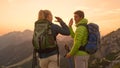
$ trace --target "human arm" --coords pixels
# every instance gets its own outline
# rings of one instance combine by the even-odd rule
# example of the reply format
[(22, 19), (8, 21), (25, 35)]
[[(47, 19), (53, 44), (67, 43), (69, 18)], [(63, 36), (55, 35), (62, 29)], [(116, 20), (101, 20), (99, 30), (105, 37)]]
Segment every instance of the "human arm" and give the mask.
[(71, 50), (68, 54), (71, 56), (72, 56), (78, 53), (80, 46), (82, 46), (84, 42), (85, 43), (87, 41), (83, 41), (83, 40), (86, 35), (86, 28), (84, 26), (80, 26), (79, 28), (78, 26), (75, 32), (74, 42)]
[(71, 37), (74, 38), (75, 34), (72, 27), (73, 23), (73, 19), (71, 18), (69, 22), (69, 28)]
[(60, 17), (55, 17), (57, 21), (57, 23), (58, 21), (61, 26), (57, 26), (56, 31), (61, 34), (64, 35), (70, 35), (70, 32), (68, 27), (63, 21)]

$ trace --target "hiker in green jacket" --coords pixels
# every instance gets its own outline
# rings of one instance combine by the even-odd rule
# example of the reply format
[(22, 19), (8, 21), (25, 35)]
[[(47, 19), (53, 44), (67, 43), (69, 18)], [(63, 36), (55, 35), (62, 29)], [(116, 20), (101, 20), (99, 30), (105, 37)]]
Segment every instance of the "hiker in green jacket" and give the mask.
[(84, 18), (84, 12), (80, 10), (79, 10), (75, 12), (74, 13), (74, 18), (76, 26), (75, 34), (73, 31), (72, 27), (73, 23), (73, 19), (70, 20), (69, 25), (70, 33), (72, 38), (74, 38), (74, 42), (72, 48), (68, 54), (67, 53), (66, 58), (71, 58), (69, 57), (74, 56), (75, 66), (75, 68), (88, 68), (88, 64), (89, 54), (86, 52), (78, 49), (80, 48), (80, 47), (85, 45), (87, 42), (88, 36), (88, 32), (86, 27), (80, 25), (83, 24), (87, 24), (88, 22), (88, 20)]

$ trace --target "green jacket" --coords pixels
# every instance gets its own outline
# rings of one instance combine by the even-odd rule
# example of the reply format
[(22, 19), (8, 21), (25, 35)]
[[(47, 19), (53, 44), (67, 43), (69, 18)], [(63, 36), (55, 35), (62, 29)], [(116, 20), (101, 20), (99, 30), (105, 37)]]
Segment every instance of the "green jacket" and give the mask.
[(74, 41), (71, 51), (68, 53), (72, 56), (76, 56), (74, 55), (79, 56), (87, 55), (89, 54), (84, 51), (80, 51), (79, 48), (81, 46), (85, 45), (87, 43), (88, 33), (87, 28), (84, 26), (79, 25), (82, 24), (87, 24), (88, 22), (88, 20), (87, 19), (83, 19), (76, 24), (76, 30), (74, 34), (72, 27), (69, 27), (70, 31), (71, 37), (74, 38)]

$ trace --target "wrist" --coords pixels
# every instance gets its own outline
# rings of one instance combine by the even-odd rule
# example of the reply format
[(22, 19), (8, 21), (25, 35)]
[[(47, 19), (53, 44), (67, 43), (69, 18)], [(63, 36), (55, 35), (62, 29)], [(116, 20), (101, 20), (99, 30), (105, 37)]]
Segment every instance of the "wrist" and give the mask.
[(63, 20), (60, 20), (59, 23), (63, 23)]

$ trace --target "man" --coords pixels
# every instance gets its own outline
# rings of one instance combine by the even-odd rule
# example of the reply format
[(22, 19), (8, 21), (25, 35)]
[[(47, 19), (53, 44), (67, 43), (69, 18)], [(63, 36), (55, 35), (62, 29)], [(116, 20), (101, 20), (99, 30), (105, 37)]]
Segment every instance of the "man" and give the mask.
[(85, 45), (87, 42), (88, 36), (88, 32), (86, 27), (82, 25), (87, 25), (88, 21), (88, 20), (84, 18), (84, 12), (80, 10), (79, 10), (75, 12), (74, 13), (74, 18), (76, 26), (76, 30), (74, 34), (72, 27), (73, 23), (73, 19), (70, 20), (69, 25), (70, 33), (72, 38), (73, 37), (74, 38), (74, 42), (71, 50), (66, 56), (66, 58), (71, 58), (69, 57), (74, 56), (75, 66), (75, 68), (88, 68), (88, 64), (89, 54), (88, 53), (84, 51), (79, 49), (80, 47)]
[[(52, 42), (56, 42), (56, 38), (58, 34), (66, 35), (70, 35), (69, 29), (67, 25), (65, 24), (61, 18), (57, 17), (55, 17), (57, 21), (62, 26), (59, 26), (55, 24), (52, 23), (53, 18), (52, 13), (48, 10), (40, 10), (38, 15), (38, 19), (35, 23), (35, 27), (37, 27), (37, 24), (43, 23), (41, 22), (39, 22), (43, 20), (47, 22), (44, 22), (44, 23), (48, 22), (50, 24), (49, 29), (50, 27), (50, 33), (49, 31), (50, 35), (52, 33), (53, 38), (54, 36), (54, 41), (50, 40)], [(57, 59), (58, 59), (60, 58), (57, 58), (58, 50), (57, 46), (55, 45), (51, 45), (50, 47), (50, 44), (44, 45), (40, 45), (41, 47), (39, 47), (39, 45), (40, 43), (37, 45), (36, 46), (34, 42), (33, 44), (36, 50), (37, 48), (39, 52), (40, 62), (40, 64), (41, 68), (59, 68), (57, 65)], [(42, 27), (41, 29), (35, 29), (34, 32), (35, 33), (35, 31), (39, 31), (38, 32), (42, 31)], [(43, 50), (39, 49), (42, 48), (42, 47), (47, 47), (47, 48)], [(41, 41), (40, 41), (41, 43), (43, 42)], [(49, 39), (51, 38), (46, 38)], [(43, 28), (45, 28), (44, 26)], [(33, 34), (35, 35), (37, 34)]]

